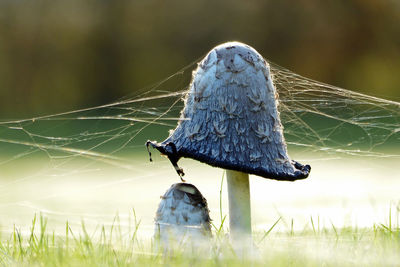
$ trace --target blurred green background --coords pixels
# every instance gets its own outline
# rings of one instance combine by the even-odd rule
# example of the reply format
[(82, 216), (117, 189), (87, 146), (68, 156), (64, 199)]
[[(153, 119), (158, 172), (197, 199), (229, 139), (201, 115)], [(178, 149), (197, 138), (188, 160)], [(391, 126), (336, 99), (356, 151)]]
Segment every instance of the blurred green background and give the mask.
[(127, 95), (135, 95), (135, 91), (166, 77), (203, 56), (215, 45), (230, 40), (239, 40), (252, 46), (268, 59), (301, 75), (341, 87), (396, 101), (400, 101), (400, 0), (338, 0), (320, 1), (312, 0), (290, 1), (235, 1), (231, 0), (213, 1), (209, 0), (199, 1), (155, 0), (117, 1), (71, 0), (65, 1), (43, 0), (32, 1), (24, 0), (1, 0), (0, 5), (0, 119), (31, 117), (108, 103)]

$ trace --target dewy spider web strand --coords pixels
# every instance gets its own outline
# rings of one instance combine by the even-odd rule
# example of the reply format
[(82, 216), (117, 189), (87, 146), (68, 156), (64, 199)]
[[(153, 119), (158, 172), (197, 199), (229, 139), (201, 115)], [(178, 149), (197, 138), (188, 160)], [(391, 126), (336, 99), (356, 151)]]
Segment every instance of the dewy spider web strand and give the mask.
[(380, 152), (380, 148), (398, 143), (400, 127), (400, 103), (358, 93), (318, 82), (301, 76), (274, 64), (270, 64), (277, 89), (280, 95), (282, 121), (286, 127), (285, 133), (290, 144), (310, 147), (315, 150), (331, 151), (333, 153), (344, 153), (362, 156), (366, 155), (373, 156), (388, 156), (399, 157), (399, 151), (394, 151), (394, 155)]
[[(104, 105), (21, 120), (0, 121), (0, 140), (4, 159), (0, 162), (0, 166), (15, 160), (33, 155), (42, 154), (52, 160), (79, 158), (86, 158), (129, 169), (136, 167), (126, 154), (142, 152), (146, 149), (141, 145), (149, 132), (145, 129), (151, 127), (153, 131), (160, 131), (153, 127), (162, 127), (164, 133), (175, 127), (182, 106), (182, 102), (190, 77), (190, 70), (196, 65), (192, 63), (176, 73), (156, 84), (138, 96)], [(359, 156), (400, 157), (399, 151), (381, 152), (388, 146), (399, 141), (400, 123), (400, 103), (354, 92), (308, 79), (272, 63), (271, 72), (279, 94), (281, 119), (285, 127), (284, 132), (288, 145), (309, 151), (322, 151), (335, 154), (346, 154)], [(181, 89), (170, 92), (165, 91), (176, 88), (177, 84)], [(117, 154), (123, 150), (125, 154)], [(168, 88), (171, 83), (174, 88)]]

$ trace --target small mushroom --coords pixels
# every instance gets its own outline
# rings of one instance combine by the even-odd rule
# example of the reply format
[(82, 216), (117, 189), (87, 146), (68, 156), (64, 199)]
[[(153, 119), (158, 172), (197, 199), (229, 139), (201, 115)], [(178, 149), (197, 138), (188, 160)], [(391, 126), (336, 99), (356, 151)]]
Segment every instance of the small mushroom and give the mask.
[(176, 128), (164, 142), (160, 143), (149, 141), (145, 145), (150, 145), (168, 157), (181, 178), (184, 174), (183, 170), (178, 167), (177, 163), (181, 157), (188, 157), (208, 164), (212, 166), (227, 169), (230, 227), (231, 236), (234, 240), (251, 235), (250, 195), (248, 174), (254, 174), (265, 178), (286, 181), (293, 181), (307, 178), (311, 169), (310, 165), (303, 165), (289, 158), (279, 116), (277, 93), (271, 77), (269, 65), (259, 53), (248, 45), (237, 42), (228, 42), (213, 48), (199, 64), (194, 73), (185, 101), (185, 106), (181, 114), (181, 119)]
[(155, 236), (161, 243), (164, 248), (172, 247), (176, 243), (181, 243), (187, 240), (194, 240), (196, 241), (195, 245), (203, 245), (201, 241), (207, 241), (211, 236), (211, 229), (209, 211), (206, 199), (205, 199), (201, 193), (194, 185), (187, 183), (176, 183), (169, 188), (162, 197), (155, 218)]

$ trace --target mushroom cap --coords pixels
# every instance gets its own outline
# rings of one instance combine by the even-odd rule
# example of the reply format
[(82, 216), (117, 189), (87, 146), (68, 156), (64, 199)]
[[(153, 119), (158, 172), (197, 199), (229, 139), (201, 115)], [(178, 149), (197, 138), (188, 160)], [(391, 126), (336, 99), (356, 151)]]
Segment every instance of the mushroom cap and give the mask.
[(239, 171), (260, 176), (271, 179), (292, 181), (307, 178), (311, 169), (310, 165), (303, 165), (289, 158), (277, 107), (278, 103), (278, 96), (270, 74), (269, 65), (256, 50), (245, 44), (237, 42), (228, 42), (213, 48), (201, 62), (193, 73), (192, 81), (185, 99), (185, 105), (179, 122), (176, 128), (164, 142), (160, 143), (148, 141), (147, 145), (151, 145), (169, 158), (179, 174), (184, 173), (177, 165), (177, 161), (182, 157), (188, 157), (208, 164), (212, 166)]
[(176, 183), (169, 188), (162, 197), (155, 218), (155, 234), (164, 242), (168, 242), (171, 238), (175, 238), (178, 241), (183, 238), (206, 238), (211, 237), (211, 228), (209, 212), (207, 201), (200, 192), (194, 185), (187, 183)]

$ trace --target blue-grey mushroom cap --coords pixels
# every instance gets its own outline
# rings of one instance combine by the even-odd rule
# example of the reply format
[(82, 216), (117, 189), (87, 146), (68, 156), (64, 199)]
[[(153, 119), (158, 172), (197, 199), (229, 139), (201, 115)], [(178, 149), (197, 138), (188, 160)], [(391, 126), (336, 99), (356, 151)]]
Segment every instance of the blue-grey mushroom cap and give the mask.
[(167, 248), (170, 244), (170, 241), (176, 241), (181, 242), (185, 240), (191, 239), (197, 242), (202, 241), (209, 243), (209, 238), (212, 236), (211, 231), (211, 222), (207, 201), (200, 192), (194, 185), (186, 183), (178, 183), (172, 185), (161, 198), (156, 214), (155, 221), (155, 235)]
[(208, 164), (212, 166), (253, 174), (271, 179), (292, 181), (307, 178), (311, 169), (310, 165), (303, 165), (289, 158), (277, 107), (278, 103), (278, 96), (270, 74), (270, 69), (268, 64), (258, 52), (249, 46), (238, 42), (230, 42), (218, 46), (211, 50), (194, 71), (192, 81), (185, 99), (185, 105), (178, 124), (176, 128), (164, 142), (160, 143), (148, 141), (147, 145), (151, 145), (169, 158), (179, 174), (184, 173), (176, 164), (181, 157), (188, 157)]

